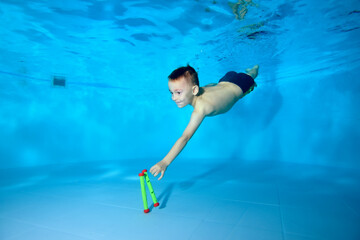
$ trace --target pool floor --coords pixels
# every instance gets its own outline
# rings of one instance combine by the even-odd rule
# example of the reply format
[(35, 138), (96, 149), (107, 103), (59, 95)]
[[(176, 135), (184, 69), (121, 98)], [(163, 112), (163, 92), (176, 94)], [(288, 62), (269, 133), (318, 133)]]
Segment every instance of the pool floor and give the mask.
[[(190, 165), (179, 162), (170, 167), (163, 180), (159, 181), (150, 176), (153, 187), (161, 206), (156, 208), (150, 207), (150, 213), (144, 215), (138, 174), (143, 170), (134, 164), (107, 162), (78, 163), (47, 166), (43, 167), (0, 170), (0, 240), (94, 240), (171, 239), (208, 239), (284, 240), (333, 239), (360, 240), (360, 178), (357, 170), (274, 162), (262, 162), (242, 163), (238, 160), (219, 160), (217, 165), (190, 164), (192, 169), (187, 169)], [(151, 197), (148, 193), (148, 204), (152, 205)]]

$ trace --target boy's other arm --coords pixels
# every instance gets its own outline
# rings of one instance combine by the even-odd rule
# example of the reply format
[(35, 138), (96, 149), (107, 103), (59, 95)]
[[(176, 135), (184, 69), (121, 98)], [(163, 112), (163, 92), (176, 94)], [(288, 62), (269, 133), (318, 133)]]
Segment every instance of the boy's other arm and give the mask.
[(177, 140), (169, 152), (164, 158), (164, 159), (151, 168), (150, 172), (156, 177), (160, 172), (161, 174), (158, 180), (162, 178), (167, 167), (179, 154), (184, 148), (196, 131), (205, 117), (204, 111), (194, 110), (194, 112), (192, 113), (190, 121), (183, 133), (181, 137)]

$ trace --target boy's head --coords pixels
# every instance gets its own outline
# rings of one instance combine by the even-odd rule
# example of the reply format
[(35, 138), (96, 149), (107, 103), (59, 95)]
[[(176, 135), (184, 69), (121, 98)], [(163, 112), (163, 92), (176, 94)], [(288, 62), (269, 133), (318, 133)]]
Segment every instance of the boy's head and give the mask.
[(169, 81), (168, 82), (170, 93), (172, 94), (172, 98), (180, 108), (192, 103), (193, 99), (199, 92), (199, 82), (197, 72), (191, 66), (187, 65), (186, 67), (181, 67), (173, 71), (168, 77)]
[(193, 83), (191, 84), (199, 86), (199, 82), (197, 73), (194, 68), (193, 68), (189, 65), (185, 66), (187, 67), (182, 67), (178, 68), (171, 73), (168, 77), (169, 81), (177, 81), (180, 77), (184, 77), (187, 81)]

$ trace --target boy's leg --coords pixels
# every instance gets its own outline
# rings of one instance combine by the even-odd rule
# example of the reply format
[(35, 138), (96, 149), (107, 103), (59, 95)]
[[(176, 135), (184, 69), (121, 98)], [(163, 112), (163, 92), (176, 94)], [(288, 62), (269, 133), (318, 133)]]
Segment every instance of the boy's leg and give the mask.
[[(255, 65), (253, 68), (249, 68), (245, 70), (247, 75), (251, 76), (254, 80), (257, 76), (258, 75), (259, 65)], [(246, 96), (246, 95), (252, 91), (253, 91), (254, 88), (258, 86), (257, 85), (255, 81), (253, 82), (255, 83), (250, 87), (248, 91), (244, 93), (242, 97)]]
[(246, 75), (247, 74), (250, 76), (255, 80), (256, 76), (257, 78), (259, 67), (259, 65), (255, 65), (253, 68), (249, 68), (244, 71), (246, 71)]

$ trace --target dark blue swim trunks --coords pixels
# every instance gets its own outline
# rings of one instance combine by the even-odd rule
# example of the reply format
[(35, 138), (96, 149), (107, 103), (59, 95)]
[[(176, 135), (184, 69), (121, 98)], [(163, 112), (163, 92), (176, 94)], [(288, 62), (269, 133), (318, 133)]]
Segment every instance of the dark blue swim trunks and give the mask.
[(224, 81), (233, 83), (239, 86), (242, 90), (244, 94), (246, 94), (250, 92), (254, 89), (255, 86), (257, 86), (253, 78), (247, 74), (243, 73), (237, 73), (233, 71), (231, 71), (227, 73), (226, 72), (225, 76), (220, 79), (219, 82), (223, 82)]

